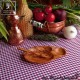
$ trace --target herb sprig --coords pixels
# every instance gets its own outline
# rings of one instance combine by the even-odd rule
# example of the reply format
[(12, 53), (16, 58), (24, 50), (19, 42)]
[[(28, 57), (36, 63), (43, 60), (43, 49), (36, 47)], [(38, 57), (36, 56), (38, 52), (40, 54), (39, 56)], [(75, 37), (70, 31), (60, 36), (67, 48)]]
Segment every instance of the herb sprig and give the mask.
[(56, 42), (57, 41), (59, 37), (53, 34), (36, 34), (32, 36), (28, 39), (34, 40), (45, 41), (52, 41)]

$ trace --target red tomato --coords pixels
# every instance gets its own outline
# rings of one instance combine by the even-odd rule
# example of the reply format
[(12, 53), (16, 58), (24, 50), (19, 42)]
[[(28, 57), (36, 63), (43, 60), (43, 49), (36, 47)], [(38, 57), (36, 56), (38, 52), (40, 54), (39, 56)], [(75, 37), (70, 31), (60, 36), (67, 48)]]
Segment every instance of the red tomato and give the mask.
[(40, 22), (44, 20), (44, 17), (46, 15), (42, 12), (38, 12), (34, 14), (34, 18), (36, 21), (40, 21)]
[(48, 22), (54, 22), (55, 18), (55, 15), (53, 13), (49, 13), (49, 14), (45, 16), (45, 20)]
[(52, 12), (52, 7), (50, 6), (46, 6), (44, 10), (44, 13), (48, 14)]

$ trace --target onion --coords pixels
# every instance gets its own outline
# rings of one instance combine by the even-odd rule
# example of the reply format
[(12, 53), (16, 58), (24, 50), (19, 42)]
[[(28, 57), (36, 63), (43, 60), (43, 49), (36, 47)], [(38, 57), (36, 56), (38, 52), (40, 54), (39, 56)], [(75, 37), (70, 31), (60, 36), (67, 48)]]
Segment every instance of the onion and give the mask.
[(58, 10), (54, 10), (53, 12), (56, 18), (57, 23), (59, 21), (61, 21), (66, 19), (66, 11), (63, 9), (56, 9)]
[(77, 34), (77, 29), (72, 25), (73, 26), (64, 27), (62, 31), (63, 31), (63, 34), (65, 38), (69, 39), (76, 38)]

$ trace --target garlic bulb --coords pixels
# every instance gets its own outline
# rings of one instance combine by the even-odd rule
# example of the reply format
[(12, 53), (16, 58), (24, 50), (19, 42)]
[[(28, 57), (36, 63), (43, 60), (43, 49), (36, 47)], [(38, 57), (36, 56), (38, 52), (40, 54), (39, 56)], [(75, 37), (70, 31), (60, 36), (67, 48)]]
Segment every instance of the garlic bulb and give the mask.
[(77, 34), (77, 29), (73, 26), (67, 26), (69, 27), (64, 27), (62, 31), (63, 31), (63, 34), (65, 38), (69, 39), (76, 38)]

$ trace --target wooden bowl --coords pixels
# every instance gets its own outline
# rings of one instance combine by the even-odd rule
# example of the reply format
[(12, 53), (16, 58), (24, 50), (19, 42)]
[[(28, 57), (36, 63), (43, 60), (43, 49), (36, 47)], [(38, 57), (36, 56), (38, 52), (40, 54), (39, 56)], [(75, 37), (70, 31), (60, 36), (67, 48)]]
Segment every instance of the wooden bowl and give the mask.
[(47, 23), (49, 22), (44, 23), (44, 24), (43, 28), (37, 28), (38, 30), (43, 32), (50, 33), (57, 33), (63, 29), (64, 26), (65, 28), (65, 20), (63, 21), (52, 23)]
[(24, 51), (23, 55), (24, 59), (32, 63), (36, 63), (40, 64), (47, 63), (53, 60), (61, 57), (65, 55), (66, 54), (66, 50), (64, 48), (51, 46), (36, 46), (31, 48), (26, 50), (22, 49), (19, 49)]

